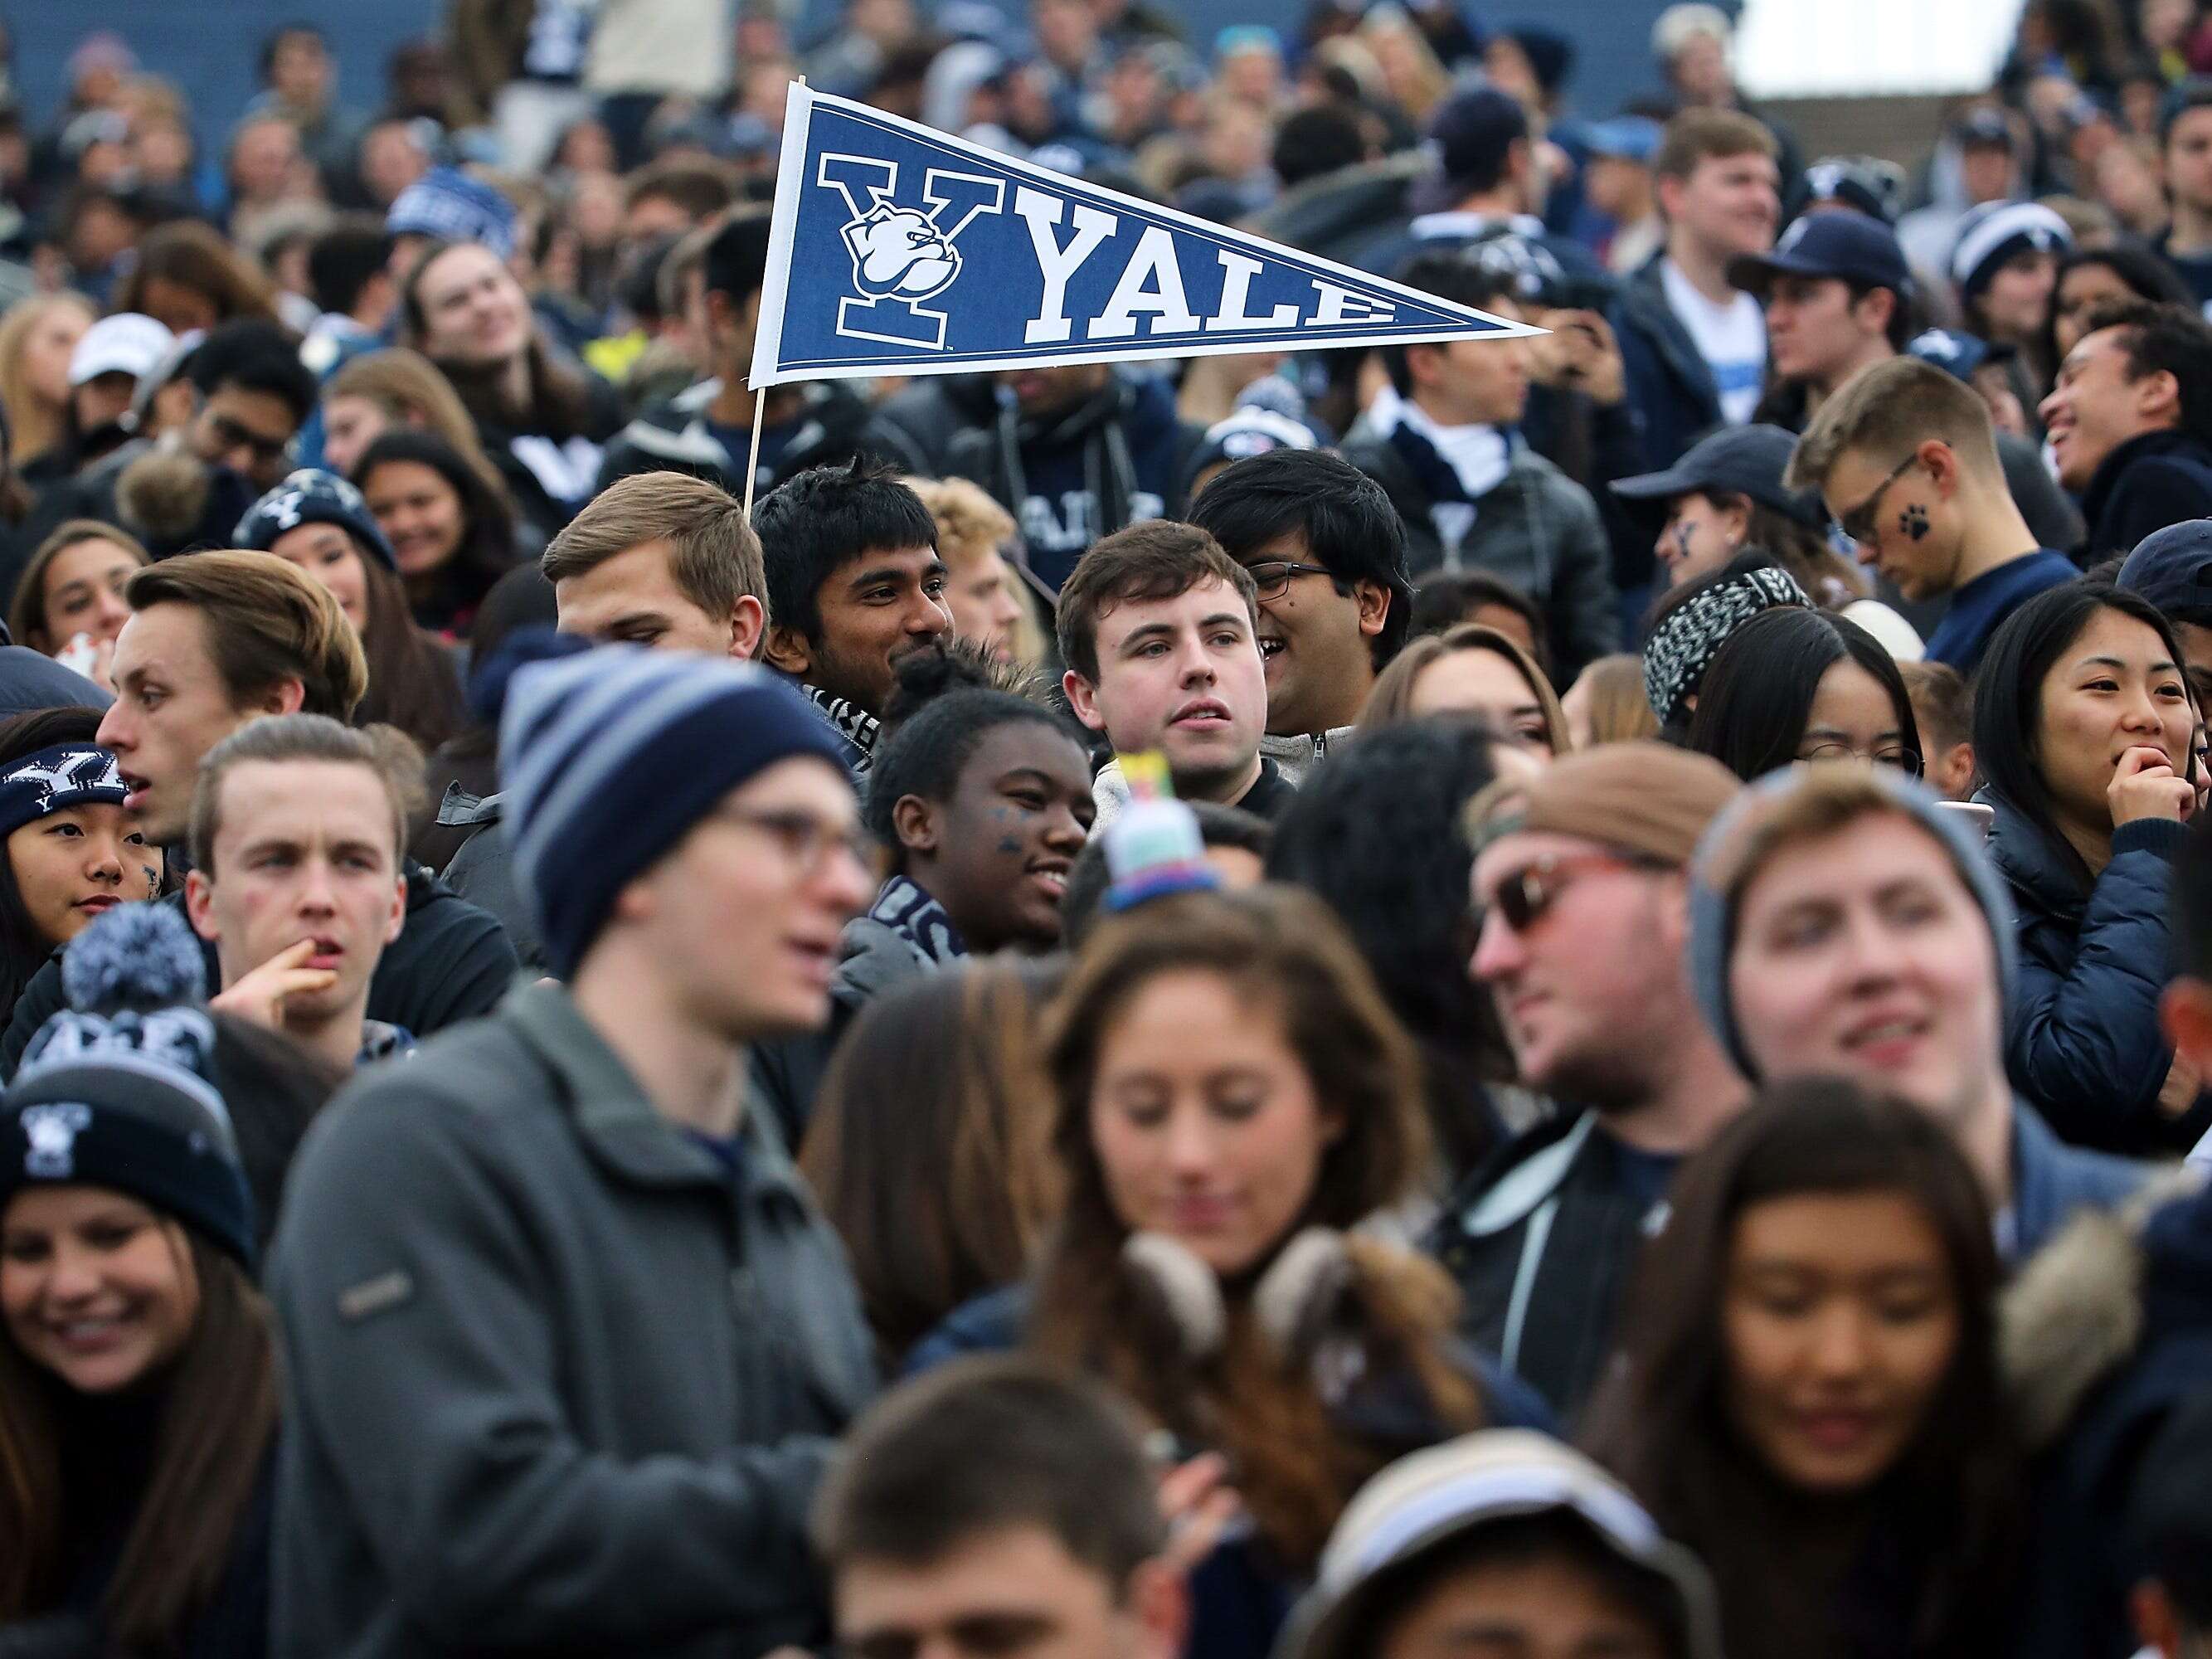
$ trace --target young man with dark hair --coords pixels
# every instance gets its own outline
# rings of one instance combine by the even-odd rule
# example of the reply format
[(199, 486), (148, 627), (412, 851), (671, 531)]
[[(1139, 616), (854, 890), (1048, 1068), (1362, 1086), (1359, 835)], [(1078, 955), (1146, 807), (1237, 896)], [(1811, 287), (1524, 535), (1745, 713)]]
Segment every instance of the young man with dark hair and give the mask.
[(2040, 546), (2008, 489), (1987, 404), (1968, 383), (1917, 357), (1897, 356), (1868, 368), (1823, 403), (1793, 452), (1783, 482), (1787, 489), (1819, 491), (1831, 516), (1856, 546), (1859, 558), (1893, 584), (1908, 601), (1948, 597), (1943, 619), (1926, 641), (1927, 657), (1971, 676), (1990, 637), (2006, 617), (2035, 594), (2076, 579), (2079, 569), (2061, 552)]
[[(1802, 216), (1785, 229), (1771, 252), (1738, 257), (1727, 266), (1730, 283), (1759, 301), (1765, 317), (1769, 375), (1778, 385), (1768, 397), (1770, 417), (1778, 395), (1797, 404), (1807, 416), (1859, 370), (1901, 352), (1910, 332), (1912, 281), (1896, 235), (1886, 224), (1856, 212), (1820, 212)], [(1802, 421), (1782, 419), (1778, 423), (1801, 425)]]
[(320, 1119), (294, 1166), (269, 1279), (284, 1338), (285, 1438), (277, 1463), (270, 1653), (291, 1659), (483, 1651), (760, 1655), (827, 1634), (803, 1522), (842, 1432), (874, 1388), (874, 1355), (842, 1252), (744, 1082), (749, 1044), (822, 1024), (838, 931), (868, 894), (855, 805), (834, 737), (790, 687), (750, 664), (614, 646), (520, 665), (506, 682), (499, 748), (519, 872), (562, 983), (520, 986), (492, 1014), (360, 1077)]
[(1659, 202), (1666, 223), (1665, 248), (1625, 285), (1612, 314), (1632, 400), (1641, 411), (1650, 465), (1662, 470), (1711, 427), (1751, 420), (1760, 397), (1765, 367), (1765, 331), (1758, 303), (1728, 281), (1731, 259), (1765, 252), (1773, 241), (1780, 210), (1777, 140), (1760, 122), (1736, 110), (1692, 107), (1668, 123), (1655, 164)]
[(313, 239), (307, 255), (310, 295), (322, 314), (301, 349), (302, 361), (315, 373), (327, 373), (349, 344), (377, 337), (390, 323), (398, 301), (398, 288), (388, 270), (391, 239), (377, 218), (367, 215), (344, 217)]
[(2200, 306), (2212, 302), (2212, 77), (2196, 76), (2182, 82), (2168, 94), (2161, 118), (2160, 140), (2170, 216), (2167, 225), (2151, 242), (2153, 250), (2166, 258), (2190, 287)]
[[(1266, 672), (1256, 641), (1257, 605), (1254, 578), (1201, 529), (1165, 520), (1131, 526), (1094, 544), (1078, 562), (1061, 591), (1056, 620), (1065, 694), (1078, 719), (1092, 732), (1103, 733), (1117, 756), (1153, 750), (1164, 753), (1176, 797), (1236, 806), (1271, 819), (1294, 794), (1275, 764), (1259, 752), (1268, 715)], [(1101, 771), (1095, 785), (1101, 821), (1110, 821), (1127, 796), (1117, 762)]]
[(1029, 574), (1054, 595), (1080, 556), (1096, 540), (1144, 520), (1183, 517), (1183, 485), (1205, 434), (1201, 428), (1180, 419), (1171, 384), (1158, 377), (1133, 375), (1110, 363), (1047, 365), (1006, 371), (996, 377), (1008, 397), (988, 424), (959, 432), (948, 448), (945, 471), (978, 483), (1016, 518), (1024, 537)]
[[(1381, 400), (1346, 438), (1345, 458), (1382, 485), (1404, 523), (1409, 573), (1473, 567), (1495, 574), (1534, 599), (1545, 613), (1547, 648), (1565, 684), (1585, 664), (1618, 647), (1620, 626), (1610, 548), (1597, 505), (1587, 491), (1534, 451), (1518, 431), (1528, 398), (1528, 349), (1522, 339), (1476, 338), (1382, 347), (1395, 397)], [(1397, 272), (1397, 280), (1412, 288), (1518, 321), (1521, 313), (1509, 276), (1449, 252), (1419, 254)]]
[(1323, 451), (1284, 449), (1235, 461), (1217, 476), (1194, 501), (1188, 518), (1253, 576), (1260, 612), (1257, 636), (1267, 674), (1268, 740), (1261, 745), (1295, 781), (1336, 737), (1353, 726), (1379, 672), (1393, 659), (1408, 635), (1411, 607), (1403, 524), (1382, 487), (1341, 457)]
[(608, 486), (556, 536), (542, 557), (542, 569), (554, 586), (561, 632), (581, 635), (599, 643), (634, 643), (654, 648), (689, 650), (751, 660), (765, 633), (767, 580), (761, 546), (737, 499), (713, 483), (680, 472), (661, 471), (633, 475)]
[(405, 840), (408, 824), (422, 803), (422, 755), (406, 737), (389, 726), (358, 731), (325, 715), (301, 713), (252, 720), (216, 745), (201, 764), (192, 803), (185, 900), (191, 926), (216, 951), (222, 988), (210, 1005), (289, 1036), (340, 1069), (412, 1048), (412, 1034), (366, 1017), (371, 981), (386, 949), (398, 936), (406, 916)]
[(1523, 1431), (1487, 1431), (1411, 1455), (1388, 1467), (1360, 1490), (1337, 1523), (1322, 1559), (1317, 1583), (1297, 1607), (1275, 1659), (1452, 1659), (1474, 1654), (1554, 1659), (1603, 1655), (1608, 1659), (1720, 1659), (1719, 1613), (1711, 1578), (1686, 1549), (1666, 1539), (1632, 1495), (1588, 1459), (1546, 1437)]
[(937, 551), (935, 522), (918, 496), (888, 471), (856, 459), (845, 466), (810, 468), (769, 494), (754, 508), (753, 528), (763, 550), (769, 618), (760, 659), (796, 681), (846, 739), (855, 776), (864, 775), (895, 681), (896, 663), (915, 653), (939, 651), (952, 623), (944, 596), (948, 573)]
[[(748, 384), (768, 257), (769, 215), (763, 210), (737, 212), (714, 233), (705, 249), (702, 276), (687, 286), (683, 296), (684, 323), (708, 375), (671, 399), (645, 410), (614, 438), (601, 465), (597, 490), (634, 473), (671, 469), (703, 478), (743, 499), (757, 400)], [(844, 463), (860, 454), (900, 457), (901, 446), (874, 433), (870, 406), (846, 381), (788, 382), (769, 389), (763, 407), (755, 493), (764, 495), (809, 467)]]
[(1155, 1474), (1127, 1410), (1100, 1385), (1028, 1355), (955, 1360), (890, 1394), (860, 1419), (815, 1505), (811, 1529), (817, 1553), (830, 1569), (839, 1650), (872, 1659), (932, 1651), (1051, 1654), (1058, 1659), (1172, 1659), (1182, 1651), (1190, 1620), (1188, 1593), (1173, 1563)]
[(2039, 409), (2060, 483), (2080, 494), (2089, 532), (2086, 549), (2092, 560), (2128, 553), (2143, 538), (2170, 525), (2212, 514), (2212, 325), (2179, 306), (2132, 302), (2098, 309), (2087, 319), (2087, 329), (2060, 367), (2057, 385)]
[[(151, 842), (170, 848), (174, 868), (183, 866), (200, 763), (224, 738), (260, 717), (305, 712), (348, 720), (366, 689), (367, 670), (356, 633), (327, 590), (283, 560), (259, 552), (218, 551), (175, 557), (138, 571), (125, 592), (133, 613), (118, 637), (110, 673), (117, 695), (98, 732), (98, 743), (114, 752), (130, 792), (124, 806)], [(407, 921), (378, 965), (369, 989), (368, 1016), (422, 1036), (488, 1011), (503, 993), (516, 965), (514, 954), (494, 918), (457, 898), (424, 868), (407, 865)], [(64, 1003), (58, 959), (41, 969), (24, 988), (0, 1045), (0, 1071), (11, 1071), (37, 1027)], [(208, 981), (222, 983), (221, 964), (210, 946)]]

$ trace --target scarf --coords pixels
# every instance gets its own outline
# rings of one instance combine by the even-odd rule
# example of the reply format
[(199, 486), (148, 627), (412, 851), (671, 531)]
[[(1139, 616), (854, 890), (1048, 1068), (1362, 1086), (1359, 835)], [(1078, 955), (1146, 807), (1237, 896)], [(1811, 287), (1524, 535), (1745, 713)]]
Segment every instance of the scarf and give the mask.
[(1378, 398), (1370, 416), (1413, 474), (1431, 502), (1431, 516), (1449, 557), (1455, 556), (1474, 525), (1478, 502), (1504, 482), (1510, 465), (1511, 445), (1505, 433), (1490, 425), (1442, 426), (1417, 404), (1392, 394)]
[(844, 740), (848, 750), (846, 764), (855, 782), (866, 776), (872, 765), (872, 753), (881, 728), (878, 720), (849, 702), (818, 687), (801, 683), (799, 688), (820, 714)]
[(886, 880), (866, 914), (868, 919), (892, 931), (924, 961), (933, 965), (941, 965), (966, 957), (967, 950), (950, 917), (938, 902), (904, 875), (894, 874)]

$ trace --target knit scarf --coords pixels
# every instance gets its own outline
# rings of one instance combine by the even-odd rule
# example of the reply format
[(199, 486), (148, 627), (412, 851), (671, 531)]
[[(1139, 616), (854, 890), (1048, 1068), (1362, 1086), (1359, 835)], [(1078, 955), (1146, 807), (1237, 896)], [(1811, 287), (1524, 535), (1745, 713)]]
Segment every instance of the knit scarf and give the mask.
[(1388, 441), (1411, 470), (1431, 503), (1431, 516), (1449, 556), (1455, 556), (1475, 523), (1477, 503), (1504, 480), (1510, 465), (1511, 445), (1504, 432), (1487, 424), (1443, 428), (1412, 401), (1395, 398), (1387, 404), (1380, 401), (1371, 416), (1379, 426), (1388, 422)]
[(799, 689), (822, 715), (844, 739), (848, 750), (847, 760), (848, 769), (856, 781), (866, 776), (872, 768), (873, 750), (881, 728), (878, 720), (849, 702), (818, 687), (801, 683)]
[(866, 914), (870, 920), (893, 931), (926, 962), (939, 966), (967, 956), (966, 947), (946, 912), (936, 900), (902, 874), (893, 874), (884, 883)]

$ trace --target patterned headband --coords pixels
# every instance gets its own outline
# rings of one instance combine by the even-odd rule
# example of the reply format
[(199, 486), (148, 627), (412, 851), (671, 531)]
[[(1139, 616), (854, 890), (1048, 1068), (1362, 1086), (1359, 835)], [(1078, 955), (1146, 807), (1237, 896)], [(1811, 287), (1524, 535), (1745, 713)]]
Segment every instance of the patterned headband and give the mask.
[(1686, 699), (1694, 694), (1710, 662), (1739, 626), (1763, 611), (1786, 606), (1814, 607), (1811, 599), (1788, 573), (1773, 566), (1761, 566), (1711, 586), (1677, 607), (1656, 624), (1642, 653), (1647, 698), (1663, 725), (1672, 724), (1680, 717)]

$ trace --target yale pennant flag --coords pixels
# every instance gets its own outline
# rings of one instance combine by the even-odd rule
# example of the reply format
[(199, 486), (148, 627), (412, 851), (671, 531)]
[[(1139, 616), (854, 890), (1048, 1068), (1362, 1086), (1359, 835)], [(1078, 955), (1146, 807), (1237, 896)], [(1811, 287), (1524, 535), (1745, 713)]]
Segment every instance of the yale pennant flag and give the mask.
[(1041, 365), (1520, 335), (1540, 331), (1182, 214), (1102, 189), (797, 83), (790, 88), (750, 386), (757, 389), (790, 380), (979, 371)]

